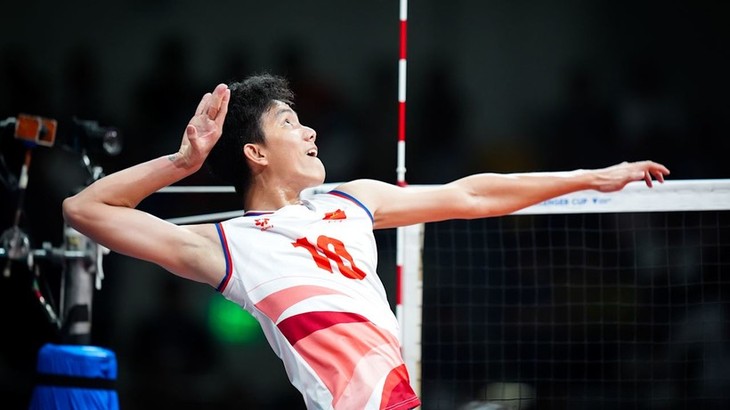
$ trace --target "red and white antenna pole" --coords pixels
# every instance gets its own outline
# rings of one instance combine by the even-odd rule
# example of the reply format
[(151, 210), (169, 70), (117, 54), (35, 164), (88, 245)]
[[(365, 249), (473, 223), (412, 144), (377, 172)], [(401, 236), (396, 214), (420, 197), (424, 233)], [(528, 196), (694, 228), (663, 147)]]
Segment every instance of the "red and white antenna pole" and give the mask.
[(396, 170), (397, 174), (397, 182), (399, 186), (406, 186), (405, 175), (406, 170), (405, 163), (405, 149), (406, 135), (405, 131), (406, 119), (406, 78), (407, 30), (407, 10), (408, 4), (407, 0), (400, 0), (400, 29), (398, 79), (398, 107), (399, 111), (398, 120), (398, 137), (397, 166)]
[[(397, 228), (396, 251), (396, 315), (400, 327), (403, 359), (411, 375), (411, 385), (420, 396), (422, 374), (421, 370), (422, 362), (421, 356), (422, 302), (422, 243), (424, 224)], [(400, 0), (400, 37), (398, 98), (399, 116), (398, 136), (397, 181), (399, 187), (406, 187), (405, 175), (406, 109), (406, 62), (407, 0)]]
[[(398, 71), (398, 132), (397, 155), (397, 184), (402, 187), (406, 187), (405, 174), (406, 170), (405, 163), (405, 150), (406, 134), (405, 130), (406, 102), (406, 85), (407, 15), (407, 0), (400, 0), (400, 31)], [(396, 250), (396, 315), (403, 332), (403, 265), (405, 257), (405, 227), (397, 227)]]

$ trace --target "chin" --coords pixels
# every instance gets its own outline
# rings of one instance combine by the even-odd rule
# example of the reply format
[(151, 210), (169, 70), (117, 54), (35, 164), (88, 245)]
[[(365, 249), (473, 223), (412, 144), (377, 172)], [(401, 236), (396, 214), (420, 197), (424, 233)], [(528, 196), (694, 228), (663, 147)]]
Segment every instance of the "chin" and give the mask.
[(316, 179), (313, 186), (316, 186), (324, 184), (325, 180), (325, 176), (323, 173), (320, 179), (319, 177), (317, 180)]
[(316, 187), (322, 185), (324, 182), (324, 174), (320, 175), (322, 176), (314, 176), (311, 178), (307, 180), (309, 181), (305, 183), (303, 189), (307, 189)]
[(320, 163), (319, 166), (312, 167), (303, 173), (302, 176), (306, 176), (305, 181), (306, 188), (309, 188), (321, 185), (324, 183), (326, 175), (324, 165)]
[(326, 176), (326, 171), (324, 167), (324, 165), (322, 165), (322, 166), (319, 173), (318, 178), (317, 180), (320, 181), (316, 184), (319, 185), (320, 185), (324, 183)]

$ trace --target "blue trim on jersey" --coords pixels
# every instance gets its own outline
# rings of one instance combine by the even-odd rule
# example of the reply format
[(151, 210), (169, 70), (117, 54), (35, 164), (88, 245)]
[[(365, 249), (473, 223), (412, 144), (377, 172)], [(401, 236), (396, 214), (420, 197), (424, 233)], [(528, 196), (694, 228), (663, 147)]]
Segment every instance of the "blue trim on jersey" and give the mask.
[(350, 200), (362, 208), (367, 213), (370, 218), (373, 223), (374, 219), (371, 213), (367, 207), (354, 197), (344, 192), (336, 190), (332, 190), (327, 193), (337, 196), (345, 198)]
[(226, 285), (227, 285), (232, 273), (231, 264), (231, 260), (226, 239), (220, 222), (215, 224), (216, 228), (223, 251), (226, 265), (225, 274), (216, 289), (218, 292), (222, 292)]
[(247, 211), (243, 213), (243, 216), (247, 217), (250, 216), (257, 216), (271, 214), (275, 212), (273, 211)]

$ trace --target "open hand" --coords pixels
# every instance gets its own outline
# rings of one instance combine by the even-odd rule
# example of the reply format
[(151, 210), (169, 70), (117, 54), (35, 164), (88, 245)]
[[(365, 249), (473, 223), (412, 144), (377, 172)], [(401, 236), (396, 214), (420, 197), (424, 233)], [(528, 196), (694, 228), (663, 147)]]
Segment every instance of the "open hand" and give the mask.
[(209, 153), (222, 134), (223, 125), (228, 108), (228, 103), (230, 99), (230, 91), (226, 84), (220, 84), (210, 93), (206, 93), (202, 98), (196, 109), (195, 114), (189, 122), (184, 133), (179, 151), (181, 157), (188, 166), (198, 166), (202, 164)]
[(632, 162), (625, 162), (609, 167), (601, 169), (595, 171), (597, 175), (597, 185), (595, 189), (602, 192), (611, 192), (621, 190), (624, 186), (630, 182), (644, 180), (648, 188), (653, 186), (653, 179), (661, 183), (665, 182), (663, 178), (671, 172), (664, 165), (648, 160), (646, 161)]

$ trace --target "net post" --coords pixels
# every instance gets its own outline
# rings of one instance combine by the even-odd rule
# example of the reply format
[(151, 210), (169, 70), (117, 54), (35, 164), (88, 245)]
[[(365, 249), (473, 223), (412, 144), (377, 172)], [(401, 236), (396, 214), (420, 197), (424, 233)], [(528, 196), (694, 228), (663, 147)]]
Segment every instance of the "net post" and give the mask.
[(422, 329), (423, 283), (423, 269), (422, 260), (424, 241), (425, 224), (418, 224), (405, 227), (399, 231), (399, 241), (402, 245), (403, 255), (401, 274), (401, 279), (399, 288), (400, 294), (400, 302), (397, 308), (401, 328), (402, 348), (404, 361), (411, 377), (411, 385), (419, 396), (421, 395)]
[[(421, 262), (420, 247), (414, 251), (410, 242), (414, 234), (413, 228), (405, 227), (397, 227), (396, 235), (396, 317), (401, 329), (402, 353), (411, 377), (411, 385), (420, 396), (420, 368), (421, 352), (420, 348), (421, 328), (421, 318), (420, 314), (421, 300), (421, 293), (415, 289), (411, 289), (413, 281), (411, 277), (420, 278)], [(406, 123), (406, 94), (407, 20), (408, 0), (399, 0), (399, 43), (398, 66), (398, 93), (397, 97), (398, 109), (397, 148), (396, 180), (399, 187), (407, 186), (405, 175), (406, 171), (405, 161)], [(417, 256), (410, 256), (411, 252)], [(411, 298), (418, 299), (417, 306), (416, 301)]]

